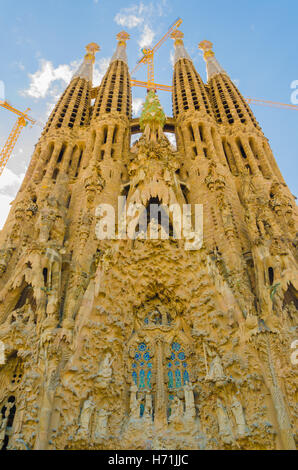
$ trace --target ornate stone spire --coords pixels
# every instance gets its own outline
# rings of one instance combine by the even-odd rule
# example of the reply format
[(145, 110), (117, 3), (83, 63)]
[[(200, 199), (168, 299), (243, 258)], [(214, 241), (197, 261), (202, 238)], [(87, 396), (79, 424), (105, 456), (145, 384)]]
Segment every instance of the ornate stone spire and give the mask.
[(121, 31), (121, 32), (117, 34), (117, 38), (118, 42), (116, 50), (112, 57), (111, 62), (111, 63), (117, 60), (121, 60), (127, 64), (126, 44), (126, 41), (130, 39), (130, 35), (126, 32), (125, 31)]
[(224, 70), (220, 65), (215, 57), (215, 55), (213, 51), (212, 52), (213, 43), (209, 41), (205, 40), (201, 42), (200, 41), (199, 47), (203, 52), (204, 50), (204, 60), (206, 61), (207, 67), (207, 79), (209, 80), (214, 76), (221, 73), (227, 74)]
[(174, 43), (175, 49), (174, 64), (175, 64), (181, 59), (186, 59), (191, 60), (190, 56), (189, 55), (184, 46), (183, 40), (184, 34), (180, 31), (176, 29), (176, 30), (171, 33), (171, 38), (175, 40)]
[(100, 47), (95, 43), (91, 43), (86, 46), (87, 53), (85, 55), (83, 63), (81, 65), (77, 71), (74, 75), (73, 78), (77, 78), (77, 77), (86, 79), (92, 83), (93, 75), (93, 65), (95, 61), (95, 53), (99, 51)]

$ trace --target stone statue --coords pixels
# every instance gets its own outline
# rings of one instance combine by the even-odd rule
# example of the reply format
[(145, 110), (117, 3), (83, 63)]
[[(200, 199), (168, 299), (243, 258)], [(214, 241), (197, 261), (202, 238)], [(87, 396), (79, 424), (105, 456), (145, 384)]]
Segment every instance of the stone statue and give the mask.
[(111, 353), (108, 352), (102, 361), (99, 368), (98, 374), (97, 381), (99, 388), (105, 388), (110, 382), (112, 377), (113, 371), (111, 366), (113, 362), (112, 358)]
[(170, 420), (169, 420), (171, 423), (180, 422), (183, 417), (184, 412), (183, 403), (178, 397), (175, 397), (172, 403), (171, 409), (171, 413)]
[(194, 418), (196, 414), (194, 399), (193, 386), (188, 383), (184, 386), (185, 402), (185, 415), (188, 417)]
[(90, 422), (95, 408), (95, 404), (92, 399), (92, 397), (91, 397), (84, 401), (82, 410), (80, 416), (79, 424), (80, 426), (78, 433), (78, 435), (82, 435), (84, 437), (88, 437), (90, 432)]
[(150, 392), (148, 392), (146, 393), (145, 404), (144, 414), (143, 416), (144, 418), (151, 421), (152, 419), (152, 397)]
[(223, 367), (221, 363), (221, 361), (218, 355), (216, 355), (216, 356), (212, 362), (209, 372), (206, 377), (206, 380), (215, 381), (222, 381), (226, 379), (226, 378)]
[(138, 387), (134, 384), (133, 384), (130, 389), (130, 418), (133, 419), (138, 419), (140, 416), (140, 400), (137, 399), (137, 397)]
[(95, 430), (94, 434), (95, 440), (103, 439), (107, 436), (108, 426), (108, 418), (111, 413), (106, 410), (107, 409), (98, 409), (100, 410), (96, 410), (95, 421)]
[(244, 436), (248, 434), (248, 430), (245, 419), (243, 408), (241, 404), (234, 395), (231, 407), (231, 409), (235, 419), (237, 427), (237, 433), (239, 437)]
[(226, 410), (220, 400), (219, 398), (217, 401), (217, 408), (216, 412), (218, 421), (219, 428), (219, 432), (222, 439), (226, 444), (229, 444), (233, 442), (233, 436), (230, 421), (228, 416)]

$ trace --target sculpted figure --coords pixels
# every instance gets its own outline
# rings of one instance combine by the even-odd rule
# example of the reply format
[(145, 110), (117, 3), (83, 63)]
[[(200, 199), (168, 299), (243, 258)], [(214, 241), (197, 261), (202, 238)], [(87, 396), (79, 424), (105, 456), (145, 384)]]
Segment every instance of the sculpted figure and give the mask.
[(152, 400), (151, 393), (149, 392), (146, 393), (145, 403), (144, 418), (148, 420), (152, 420)]
[(237, 427), (237, 432), (238, 436), (245, 436), (248, 432), (248, 430), (245, 419), (243, 408), (241, 404), (234, 395), (231, 407), (231, 409), (235, 419)]
[(183, 403), (178, 397), (175, 397), (172, 404), (171, 409), (170, 423), (180, 422), (183, 417), (184, 412)]
[(220, 400), (219, 398), (217, 401), (217, 408), (216, 412), (218, 421), (219, 428), (219, 432), (221, 436), (223, 441), (227, 444), (229, 444), (234, 440), (233, 437), (230, 421), (228, 417), (227, 413), (223, 405)]
[(221, 363), (221, 361), (218, 355), (216, 355), (216, 356), (212, 362), (208, 375), (206, 376), (206, 380), (217, 381), (225, 380), (226, 378), (223, 367)]
[(134, 384), (133, 384), (130, 389), (130, 418), (134, 419), (138, 419), (140, 416), (140, 400), (137, 399), (137, 397), (138, 387)]
[(111, 380), (113, 372), (111, 365), (112, 365), (113, 361), (111, 354), (112, 353), (107, 353), (100, 365), (98, 373), (97, 382), (98, 386), (101, 388), (105, 388)]
[(186, 410), (185, 412), (186, 416), (193, 418), (196, 414), (194, 399), (193, 388), (188, 382), (184, 387), (185, 401), (185, 406)]
[(44, 243), (48, 241), (49, 240), (50, 232), (52, 228), (56, 218), (56, 214), (55, 209), (56, 211), (57, 201), (51, 197), (47, 197), (46, 203), (44, 207), (41, 211), (39, 222), (39, 226), (40, 230), (39, 237), (40, 242)]
[(92, 397), (91, 397), (84, 402), (80, 417), (80, 422), (79, 420), (80, 427), (78, 433), (79, 435), (83, 435), (84, 437), (88, 437), (90, 430), (90, 422), (95, 408), (95, 404), (92, 399)]
[(95, 428), (95, 435), (94, 433), (95, 440), (102, 439), (106, 437), (107, 436), (108, 426), (108, 418), (111, 413), (104, 409), (100, 409), (96, 411), (95, 423), (96, 421)]

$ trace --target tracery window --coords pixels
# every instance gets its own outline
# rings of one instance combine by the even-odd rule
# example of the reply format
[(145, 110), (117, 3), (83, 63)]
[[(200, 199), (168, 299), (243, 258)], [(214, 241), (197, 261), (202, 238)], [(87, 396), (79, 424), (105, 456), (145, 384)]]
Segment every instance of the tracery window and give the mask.
[(184, 349), (178, 342), (173, 342), (171, 346), (171, 354), (167, 364), (168, 370), (168, 388), (170, 393), (169, 398), (172, 399), (174, 398), (173, 392), (181, 388), (189, 382), (188, 366)]
[(142, 341), (135, 349), (134, 360), (132, 366), (132, 377), (133, 381), (137, 386), (139, 390), (150, 389), (152, 388), (152, 362), (151, 357), (148, 346)]

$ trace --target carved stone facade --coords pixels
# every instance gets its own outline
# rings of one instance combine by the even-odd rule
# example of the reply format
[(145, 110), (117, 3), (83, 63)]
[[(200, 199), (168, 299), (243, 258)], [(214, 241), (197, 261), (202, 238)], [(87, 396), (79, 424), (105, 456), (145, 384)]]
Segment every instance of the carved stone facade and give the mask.
[[(291, 346), (297, 338), (297, 247), (295, 202), (279, 171), (268, 143), (247, 104), (227, 74), (219, 65), (208, 41), (201, 43), (208, 69), (208, 84), (202, 81), (183, 45), (183, 33), (176, 31), (173, 89), (173, 110), (177, 149), (173, 148), (163, 132), (167, 120), (153, 91), (149, 91), (140, 122), (141, 138), (131, 146), (131, 89), (125, 49), (128, 36), (124, 31), (118, 35), (118, 46), (100, 86), (92, 89), (92, 67), (98, 46), (89, 43), (84, 61), (57, 104), (34, 151), (30, 166), (0, 236), (0, 338), (4, 360), (0, 367), (0, 448), (8, 449), (294, 449), (297, 438), (295, 371)], [(171, 215), (168, 237), (161, 238), (167, 231), (159, 221), (147, 218), (141, 230), (141, 219), (118, 205), (118, 196), (126, 196), (128, 204), (141, 204), (146, 207), (157, 202), (165, 207), (204, 204), (204, 244), (194, 250), (187, 249), (187, 237), (177, 239), (177, 219)], [(98, 240), (99, 204), (110, 204), (120, 216), (115, 228), (115, 239)], [(127, 239), (123, 236), (124, 219), (133, 236)], [(145, 235), (149, 229), (157, 236), (149, 239)]]

